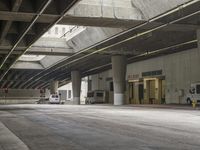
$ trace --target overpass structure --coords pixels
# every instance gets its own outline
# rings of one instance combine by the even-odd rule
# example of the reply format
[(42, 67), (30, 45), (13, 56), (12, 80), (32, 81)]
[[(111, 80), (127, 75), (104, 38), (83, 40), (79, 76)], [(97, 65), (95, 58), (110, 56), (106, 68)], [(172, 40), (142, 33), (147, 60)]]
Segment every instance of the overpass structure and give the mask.
[[(83, 0), (79, 2), (71, 0), (71, 1), (60, 0), (38, 1), (25, 0), (5, 1), (1, 0), (0, 10), (1, 30), (0, 49), (1, 63), (0, 82), (1, 88), (32, 89), (42, 89), (49, 88), (52, 81), (59, 81), (59, 87), (71, 81), (72, 76), (78, 80), (79, 78), (99, 73), (112, 68), (115, 75), (113, 73), (114, 88), (120, 90), (116, 92), (117, 97), (123, 96), (124, 91), (125, 73), (124, 75), (126, 65), (135, 62), (151, 58), (196, 48), (198, 47), (199, 37), (198, 30), (199, 32), (200, 12), (200, 0), (181, 0), (159, 1), (153, 0), (149, 1), (141, 0), (128, 0), (122, 1), (118, 0), (114, 1), (108, 0)], [(67, 39), (63, 38), (56, 39), (44, 38), (37, 40), (55, 24), (86, 26), (85, 29), (72, 37)], [(26, 62), (18, 60), (22, 54), (48, 55), (43, 60), (35, 62)], [(116, 104), (121, 104), (120, 100), (116, 100)], [(75, 7), (71, 7), (76, 3)], [(78, 93), (76, 97), (80, 97)]]

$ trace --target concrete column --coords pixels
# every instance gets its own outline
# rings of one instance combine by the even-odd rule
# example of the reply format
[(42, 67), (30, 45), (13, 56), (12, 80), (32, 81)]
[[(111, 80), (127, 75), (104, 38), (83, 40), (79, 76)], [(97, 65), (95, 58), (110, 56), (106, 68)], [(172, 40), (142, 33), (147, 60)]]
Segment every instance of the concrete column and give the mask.
[(198, 29), (197, 32), (197, 39), (198, 41), (197, 40), (198, 44), (198, 48), (200, 51), (200, 29)]
[(125, 90), (126, 82), (125, 77), (126, 79), (126, 57), (124, 56), (115, 55), (117, 56), (112, 56), (112, 68), (113, 76), (114, 92), (114, 105), (123, 105), (125, 102)]
[(81, 85), (81, 75), (79, 71), (72, 71), (71, 74), (72, 85), (73, 97), (73, 104), (78, 105), (80, 104), (80, 99)]
[(57, 93), (58, 91), (58, 81), (51, 81), (50, 89), (50, 93), (53, 94)]

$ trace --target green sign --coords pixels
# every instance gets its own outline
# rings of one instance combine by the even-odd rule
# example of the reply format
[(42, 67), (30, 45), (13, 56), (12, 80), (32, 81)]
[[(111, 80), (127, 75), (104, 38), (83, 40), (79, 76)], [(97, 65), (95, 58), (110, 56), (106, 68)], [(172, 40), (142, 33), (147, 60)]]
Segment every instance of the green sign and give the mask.
[(142, 75), (142, 77), (149, 77), (162, 75), (162, 70), (157, 70), (155, 71), (143, 72)]

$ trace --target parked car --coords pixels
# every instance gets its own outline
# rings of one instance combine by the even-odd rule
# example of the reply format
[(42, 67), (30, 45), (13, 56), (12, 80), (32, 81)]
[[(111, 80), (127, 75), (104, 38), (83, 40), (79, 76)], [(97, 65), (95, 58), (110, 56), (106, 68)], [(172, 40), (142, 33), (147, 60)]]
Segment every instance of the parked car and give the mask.
[(189, 91), (187, 95), (187, 99), (186, 99), (188, 104), (192, 104), (193, 99), (196, 103), (200, 103), (200, 82), (196, 82), (198, 83), (192, 83)]
[(60, 102), (60, 98), (59, 94), (51, 94), (49, 98), (49, 102), (52, 104), (59, 104)]

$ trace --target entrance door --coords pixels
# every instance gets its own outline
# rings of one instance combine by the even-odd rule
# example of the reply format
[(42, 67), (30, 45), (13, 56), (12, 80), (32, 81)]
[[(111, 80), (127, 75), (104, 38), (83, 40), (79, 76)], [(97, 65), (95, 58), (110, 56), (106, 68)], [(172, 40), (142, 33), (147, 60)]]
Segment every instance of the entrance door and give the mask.
[(155, 80), (150, 80), (149, 83), (149, 98), (150, 104), (154, 104), (155, 98)]
[(161, 80), (161, 104), (165, 104), (166, 103), (165, 100), (165, 80)]
[(143, 98), (144, 100), (144, 85), (143, 84), (139, 84), (139, 101), (141, 105), (142, 103)]
[(133, 82), (129, 82), (129, 102), (131, 105), (134, 98), (134, 83)]

